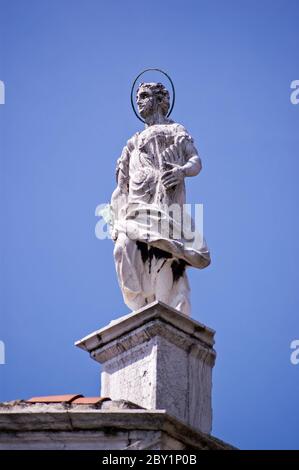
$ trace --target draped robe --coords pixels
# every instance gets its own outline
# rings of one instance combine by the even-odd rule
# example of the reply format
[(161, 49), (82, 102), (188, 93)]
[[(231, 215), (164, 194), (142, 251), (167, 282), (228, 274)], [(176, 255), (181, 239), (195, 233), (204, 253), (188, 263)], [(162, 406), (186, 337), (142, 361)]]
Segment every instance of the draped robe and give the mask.
[[(191, 216), (185, 209), (186, 197), (184, 180), (180, 182), (174, 188), (166, 189), (161, 180), (163, 172), (176, 166), (183, 166), (192, 155), (188, 154), (188, 143), (193, 142), (191, 137), (182, 125), (170, 121), (164, 124), (155, 124), (134, 135), (127, 143), (117, 163), (116, 173), (118, 185), (112, 196), (113, 229), (117, 236), (114, 254), (119, 283), (126, 303), (132, 309), (139, 308), (153, 300), (161, 300), (173, 306), (184, 313), (190, 314), (189, 285), (185, 270), (186, 265), (202, 269), (210, 264), (210, 254), (202, 234), (198, 231)], [(175, 148), (175, 152), (164, 152), (170, 148)]]

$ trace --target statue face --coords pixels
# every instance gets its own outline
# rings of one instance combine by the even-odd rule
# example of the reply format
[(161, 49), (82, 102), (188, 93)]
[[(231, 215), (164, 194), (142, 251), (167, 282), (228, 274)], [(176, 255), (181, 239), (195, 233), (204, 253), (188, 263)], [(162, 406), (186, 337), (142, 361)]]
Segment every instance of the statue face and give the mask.
[(139, 113), (143, 119), (145, 119), (150, 116), (159, 111), (166, 117), (169, 107), (169, 94), (168, 92), (161, 83), (144, 83), (139, 86), (137, 93), (137, 104)]
[(154, 112), (155, 104), (155, 99), (153, 91), (148, 87), (142, 87), (138, 90), (137, 97), (137, 104), (139, 113), (143, 119), (144, 119), (149, 116)]

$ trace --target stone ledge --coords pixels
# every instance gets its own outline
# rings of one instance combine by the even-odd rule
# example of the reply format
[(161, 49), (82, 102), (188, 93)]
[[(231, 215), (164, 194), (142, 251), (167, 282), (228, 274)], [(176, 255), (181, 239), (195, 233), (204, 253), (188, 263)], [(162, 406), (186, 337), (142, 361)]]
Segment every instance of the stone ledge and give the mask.
[(209, 363), (212, 367), (215, 363), (216, 353), (213, 349), (207, 347), (205, 343), (193, 336), (188, 335), (184, 332), (175, 328), (168, 323), (166, 324), (159, 319), (155, 319), (126, 334), (115, 339), (91, 351), (90, 356), (99, 363), (104, 363), (129, 350), (148, 342), (152, 338), (159, 336), (166, 339), (168, 342), (173, 344), (192, 355), (200, 357), (201, 355), (209, 358)]
[[(113, 409), (113, 402), (106, 402), (110, 404), (110, 409), (106, 410), (87, 409), (85, 406), (66, 409), (64, 405), (48, 405), (42, 404), (26, 406), (19, 404), (9, 407), (0, 405), (0, 449), (5, 447), (6, 443), (12, 443), (13, 447), (18, 449), (17, 442), (20, 442), (20, 448), (26, 443), (34, 447), (34, 442), (42, 443), (45, 439), (49, 439), (55, 448), (55, 443), (72, 442), (79, 446), (86, 441), (86, 432), (90, 437), (91, 446), (93, 441), (95, 448), (114, 448), (123, 448), (125, 436), (138, 432), (140, 444), (135, 448), (144, 448), (151, 449), (150, 444), (145, 448), (141, 441), (147, 442), (148, 437), (155, 433), (156, 439), (172, 440), (171, 449), (204, 449), (215, 450), (234, 449), (233, 447), (218, 439), (200, 432), (170, 416), (163, 410), (153, 410), (131, 409), (123, 410)], [(109, 439), (113, 435), (115, 439)], [(104, 447), (99, 447), (100, 443)]]
[(153, 320), (159, 320), (168, 324), (186, 333), (195, 339), (200, 341), (210, 348), (214, 346), (214, 337), (215, 331), (196, 321), (159, 301), (155, 301), (139, 310), (122, 317), (106, 326), (88, 335), (75, 343), (76, 346), (90, 353), (96, 349), (138, 328)]

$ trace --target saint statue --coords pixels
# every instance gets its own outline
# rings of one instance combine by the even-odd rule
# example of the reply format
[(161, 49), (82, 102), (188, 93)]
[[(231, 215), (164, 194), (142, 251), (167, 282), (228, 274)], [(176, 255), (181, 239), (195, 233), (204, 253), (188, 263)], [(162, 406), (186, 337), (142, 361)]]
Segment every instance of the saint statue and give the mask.
[(190, 289), (186, 271), (187, 267), (206, 268), (210, 263), (210, 254), (202, 233), (197, 232), (192, 216), (185, 211), (185, 178), (198, 175), (201, 169), (201, 161), (191, 136), (183, 126), (169, 119), (168, 114), (170, 106), (170, 94), (162, 83), (140, 83), (137, 92), (137, 104), (139, 113), (145, 124), (145, 129), (133, 135), (124, 147), (116, 167), (116, 188), (112, 195), (111, 205), (112, 211), (112, 237), (115, 243), (114, 256), (118, 280), (126, 305), (134, 311), (154, 301), (159, 300), (185, 314), (190, 315)]

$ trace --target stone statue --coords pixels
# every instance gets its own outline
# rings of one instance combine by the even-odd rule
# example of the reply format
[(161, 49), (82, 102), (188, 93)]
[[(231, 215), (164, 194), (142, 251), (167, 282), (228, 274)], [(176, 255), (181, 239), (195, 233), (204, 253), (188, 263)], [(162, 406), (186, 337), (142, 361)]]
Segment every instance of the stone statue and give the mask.
[[(137, 104), (139, 113), (145, 123), (145, 129), (129, 139), (117, 162), (116, 173), (117, 186), (112, 195), (111, 205), (112, 209), (112, 237), (115, 243), (114, 255), (117, 274), (124, 300), (128, 307), (134, 311), (157, 299), (190, 316), (190, 290), (186, 272), (186, 268), (191, 266), (202, 269), (210, 265), (210, 255), (203, 236), (194, 229), (194, 221), (185, 209), (185, 178), (197, 175), (201, 169), (201, 162), (191, 136), (183, 126), (167, 118), (170, 104), (170, 96), (168, 90), (160, 83), (141, 83), (137, 90)], [(185, 234), (184, 225), (189, 227), (189, 233)]]

